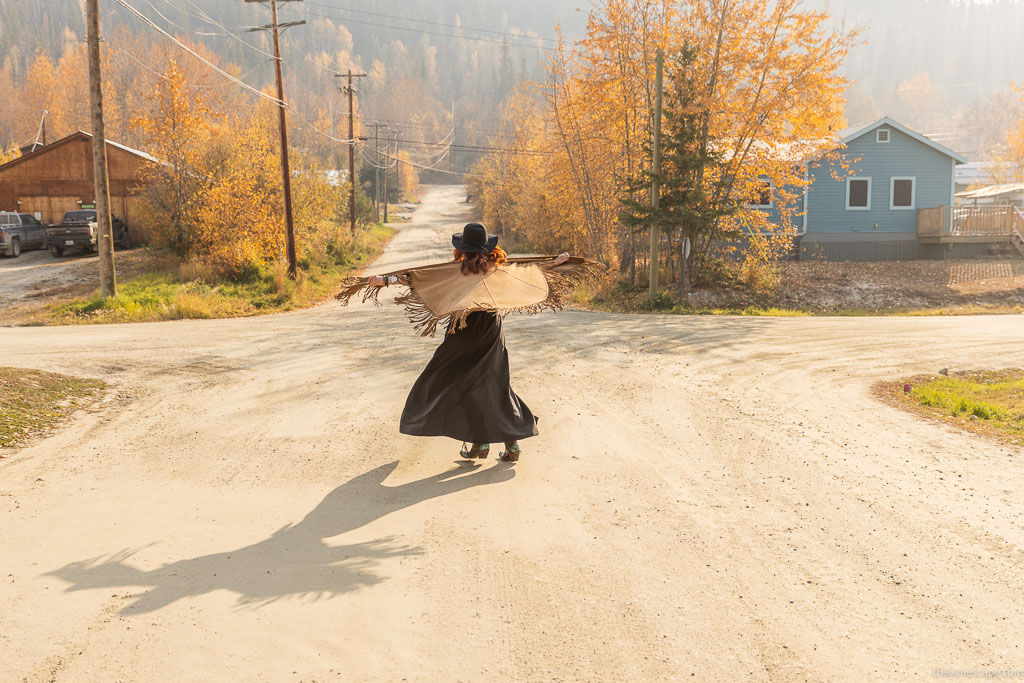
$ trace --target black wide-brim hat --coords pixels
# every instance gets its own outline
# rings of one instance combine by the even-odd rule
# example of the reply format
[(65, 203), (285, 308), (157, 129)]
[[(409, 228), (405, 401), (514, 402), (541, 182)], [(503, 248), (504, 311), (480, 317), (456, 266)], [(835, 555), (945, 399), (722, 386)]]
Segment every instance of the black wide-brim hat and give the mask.
[(461, 234), (453, 234), (452, 239), (453, 246), (460, 251), (467, 253), (487, 254), (494, 250), (498, 241), (498, 235), (488, 235), (484, 225), (474, 222), (466, 224)]

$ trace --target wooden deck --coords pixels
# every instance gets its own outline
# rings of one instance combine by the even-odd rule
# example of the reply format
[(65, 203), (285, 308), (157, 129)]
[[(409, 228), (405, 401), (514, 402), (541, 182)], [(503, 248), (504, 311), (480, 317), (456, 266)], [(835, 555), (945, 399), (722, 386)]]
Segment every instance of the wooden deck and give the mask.
[(981, 243), (1010, 242), (1024, 257), (1024, 214), (1014, 206), (978, 207), (958, 207), (951, 209), (945, 206), (923, 209), (918, 210), (918, 240), (923, 243)]

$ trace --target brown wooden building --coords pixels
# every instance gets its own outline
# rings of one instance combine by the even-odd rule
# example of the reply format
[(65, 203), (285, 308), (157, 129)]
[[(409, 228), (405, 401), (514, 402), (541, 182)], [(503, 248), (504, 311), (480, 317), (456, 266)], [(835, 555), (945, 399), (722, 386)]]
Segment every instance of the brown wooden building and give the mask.
[[(29, 213), (39, 213), (42, 221), (48, 223), (58, 223), (66, 211), (78, 209), (85, 205), (95, 205), (91, 139), (90, 133), (79, 131), (0, 166), (0, 210)], [(135, 196), (140, 187), (139, 173), (145, 165), (157, 162), (151, 155), (107, 140), (108, 170), (112, 213), (125, 221), (134, 235), (145, 234), (145, 228), (139, 224), (138, 200)]]

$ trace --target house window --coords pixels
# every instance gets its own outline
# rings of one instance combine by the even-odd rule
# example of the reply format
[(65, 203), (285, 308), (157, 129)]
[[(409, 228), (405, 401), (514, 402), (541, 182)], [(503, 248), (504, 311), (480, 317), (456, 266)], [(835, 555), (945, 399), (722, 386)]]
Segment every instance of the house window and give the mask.
[(763, 178), (758, 180), (753, 189), (753, 198), (747, 205), (748, 208), (757, 209), (769, 209), (773, 208), (773, 187), (771, 179)]
[(846, 210), (870, 210), (871, 206), (870, 200), (872, 180), (870, 177), (850, 177), (847, 179)]
[(890, 130), (884, 128), (876, 130), (876, 143), (890, 143)]
[(912, 177), (892, 177), (890, 191), (890, 210), (911, 210), (915, 209), (916, 203), (916, 178)]

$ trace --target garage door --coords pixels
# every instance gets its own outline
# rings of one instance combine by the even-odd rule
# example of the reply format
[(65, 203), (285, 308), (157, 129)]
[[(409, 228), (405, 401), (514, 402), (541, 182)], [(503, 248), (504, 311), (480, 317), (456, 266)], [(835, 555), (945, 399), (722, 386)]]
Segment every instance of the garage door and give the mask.
[(65, 212), (80, 209), (79, 197), (75, 196), (24, 196), (19, 198), (20, 202), (19, 211), (32, 214), (41, 213), (41, 220), (45, 223), (51, 224), (59, 222), (62, 218)]

